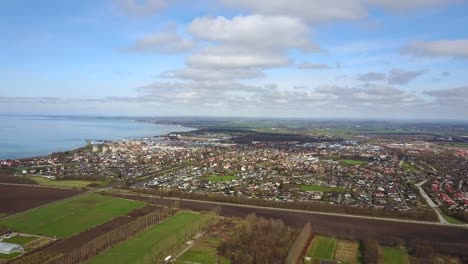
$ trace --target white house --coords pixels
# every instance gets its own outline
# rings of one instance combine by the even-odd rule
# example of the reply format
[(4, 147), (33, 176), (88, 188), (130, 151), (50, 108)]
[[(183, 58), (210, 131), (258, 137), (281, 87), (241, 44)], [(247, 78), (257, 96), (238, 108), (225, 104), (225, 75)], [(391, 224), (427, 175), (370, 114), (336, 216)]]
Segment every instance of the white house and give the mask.
[(24, 252), (24, 248), (20, 245), (8, 243), (0, 242), (0, 253), (3, 254), (11, 254), (17, 252), (21, 253)]

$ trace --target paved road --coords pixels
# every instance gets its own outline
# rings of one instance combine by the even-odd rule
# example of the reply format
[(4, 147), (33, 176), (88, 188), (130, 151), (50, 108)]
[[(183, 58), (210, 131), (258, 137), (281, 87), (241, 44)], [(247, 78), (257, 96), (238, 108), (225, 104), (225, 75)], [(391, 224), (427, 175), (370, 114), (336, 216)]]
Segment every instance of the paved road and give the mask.
[(424, 181), (414, 185), (419, 189), (420, 194), (421, 194), (428, 204), (436, 213), (438, 217), (441, 224), (450, 225), (452, 225), (448, 222), (447, 222), (441, 213), (439, 208), (438, 207), (427, 194), (422, 188), (422, 184), (423, 185), (428, 181), (426, 180)]

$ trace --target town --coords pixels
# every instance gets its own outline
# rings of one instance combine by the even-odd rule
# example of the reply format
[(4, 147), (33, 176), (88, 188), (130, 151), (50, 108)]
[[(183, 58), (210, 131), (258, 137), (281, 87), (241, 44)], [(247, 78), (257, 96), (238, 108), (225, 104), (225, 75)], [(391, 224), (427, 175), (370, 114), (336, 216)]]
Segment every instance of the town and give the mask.
[[(87, 147), (66, 153), (59, 153), (41, 158), (0, 161), (2, 170), (12, 170), (17, 178), (60, 180), (80, 179), (105, 181), (111, 186), (143, 191), (160, 190), (175, 190), (187, 194), (206, 194), (283, 203), (299, 203), (324, 206), (328, 208), (372, 208), (387, 216), (404, 216), (406, 212), (436, 212), (441, 216), (440, 221), (448, 223), (465, 223), (468, 219), (468, 184), (465, 180), (468, 168), (467, 149), (452, 147), (418, 138), (359, 135), (349, 139), (341, 139), (331, 135), (305, 136), (294, 134), (274, 134), (258, 136), (247, 131), (241, 132), (233, 130), (200, 129), (191, 132), (173, 133), (164, 136), (104, 142), (89, 142)], [(437, 214), (428, 214), (420, 219), (429, 220)]]

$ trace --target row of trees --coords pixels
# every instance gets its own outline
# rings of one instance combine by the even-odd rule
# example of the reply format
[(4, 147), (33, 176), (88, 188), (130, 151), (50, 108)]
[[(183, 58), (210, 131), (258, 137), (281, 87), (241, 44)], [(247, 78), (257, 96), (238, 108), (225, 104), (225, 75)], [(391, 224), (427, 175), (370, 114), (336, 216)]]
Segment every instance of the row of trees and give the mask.
[(157, 211), (141, 217), (108, 233), (93, 240), (81, 247), (76, 249), (69, 253), (65, 254), (60, 258), (48, 263), (59, 264), (76, 264), (83, 263), (102, 252), (124, 241), (149, 227), (158, 223), (171, 215), (172, 210), (166, 207), (162, 207), (162, 209), (157, 210)]
[(305, 224), (305, 225), (296, 239), (287, 256), (285, 262), (285, 264), (296, 264), (302, 256), (304, 253), (304, 249), (308, 250), (307, 249), (307, 248), (311, 241), (310, 240), (313, 234), (312, 233), (312, 228), (310, 223)]
[(166, 257), (173, 253), (179, 251), (185, 243), (191, 239), (197, 234), (205, 230), (216, 222), (217, 218), (213, 212), (212, 214), (203, 221), (194, 223), (191, 223), (190, 228), (185, 230), (183, 233), (179, 232), (165, 241), (164, 244), (158, 244), (153, 247), (143, 259), (143, 264), (158, 264), (163, 263)]
[(334, 205), (318, 202), (285, 202), (260, 199), (252, 199), (236, 196), (223, 195), (211, 193), (191, 193), (185, 192), (175, 189), (168, 189), (146, 190), (140, 189), (142, 190), (133, 190), (142, 193), (148, 193), (164, 197), (178, 197), (188, 199), (202, 200), (227, 203), (254, 205), (257, 206), (281, 208), (326, 212), (350, 214), (379, 217), (402, 218), (414, 220), (431, 221), (437, 221), (438, 219), (434, 211), (429, 209), (414, 209), (403, 211), (394, 211), (371, 207), (354, 207)]
[(222, 243), (219, 248), (220, 253), (230, 259), (233, 264), (261, 264), (265, 263), (274, 264), (282, 264), (288, 253), (296, 237), (297, 231), (286, 225), (280, 220), (267, 219), (262, 217), (258, 217), (254, 214), (250, 214), (242, 223), (241, 227), (235, 231), (235, 234), (231, 236)]

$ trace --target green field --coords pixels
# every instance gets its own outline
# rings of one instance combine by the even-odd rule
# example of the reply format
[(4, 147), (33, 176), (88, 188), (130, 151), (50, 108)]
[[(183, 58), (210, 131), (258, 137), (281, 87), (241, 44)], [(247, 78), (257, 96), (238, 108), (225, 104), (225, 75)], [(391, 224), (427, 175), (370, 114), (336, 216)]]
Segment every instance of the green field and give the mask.
[(308, 191), (325, 192), (344, 193), (348, 191), (348, 189), (335, 187), (336, 188), (330, 187), (321, 186), (315, 185), (297, 185), (298, 188), (304, 191)]
[(169, 244), (169, 246), (180, 237), (182, 237), (186, 232), (190, 232), (194, 226), (202, 223), (212, 216), (197, 213), (184, 211), (177, 214), (156, 225), (144, 232), (139, 234), (123, 243), (115, 247), (92, 259), (89, 263), (92, 264), (122, 264), (141, 263), (145, 258), (148, 253), (156, 253), (160, 250), (164, 250)]
[(191, 248), (187, 251), (180, 257), (178, 258), (176, 263), (182, 264), (185, 263), (198, 263), (215, 264), (219, 263), (224, 264), (229, 264), (230, 262), (229, 260), (223, 257), (217, 256), (217, 247), (221, 244), (222, 240), (215, 238), (206, 238), (198, 242)]
[(383, 263), (386, 264), (404, 264), (409, 263), (408, 255), (407, 254), (406, 250), (401, 248), (387, 247), (383, 247)]
[(345, 159), (341, 159), (343, 160), (339, 160), (340, 164), (346, 166), (347, 166), (364, 165), (368, 163), (367, 161), (355, 160)]
[(442, 214), (442, 215), (446, 221), (452, 224), (458, 224), (462, 225), (467, 224), (467, 223), (463, 221), (453, 217), (449, 216), (445, 214)]
[(414, 172), (415, 173), (419, 172), (419, 171), (415, 166), (410, 163), (406, 162), (403, 162), (401, 166), (404, 169), (410, 172)]
[(214, 182), (226, 182), (231, 181), (237, 178), (234, 176), (207, 176), (209, 177), (205, 177), (206, 180)]
[(15, 236), (7, 239), (5, 239), (1, 242), (16, 244), (20, 245), (24, 245), (39, 238), (40, 237), (33, 237), (19, 236)]
[(0, 219), (0, 223), (16, 231), (24, 233), (49, 236), (50, 237), (56, 236), (62, 238), (71, 236), (98, 225), (106, 222), (118, 216), (126, 214), (134, 209), (145, 206), (145, 203), (119, 198), (95, 194), (86, 194), (79, 196), (64, 200), (11, 216)]
[(309, 250), (307, 254), (307, 256), (311, 257), (312, 259), (327, 260), (333, 260), (334, 258), (334, 254), (336, 247), (337, 243), (336, 239), (328, 237), (321, 236), (317, 236), (312, 240), (312, 245)]
[(9, 260), (14, 258), (22, 254), (20, 253), (4, 254), (0, 253), (0, 259), (5, 260)]
[(33, 180), (34, 180), (37, 184), (45, 186), (63, 187), (70, 188), (76, 187), (79, 188), (86, 187), (90, 184), (96, 183), (103, 187), (109, 182), (105, 181), (99, 181), (77, 180), (55, 180), (42, 177), (35, 176), (33, 177), (28, 177)]

